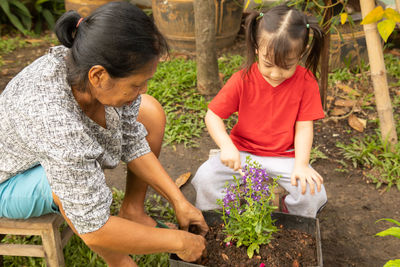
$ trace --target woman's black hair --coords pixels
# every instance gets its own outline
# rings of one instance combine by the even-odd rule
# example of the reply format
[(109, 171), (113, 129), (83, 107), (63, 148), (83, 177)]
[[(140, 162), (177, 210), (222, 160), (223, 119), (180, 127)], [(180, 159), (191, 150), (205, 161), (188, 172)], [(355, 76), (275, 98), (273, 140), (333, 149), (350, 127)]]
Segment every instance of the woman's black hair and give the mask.
[[(284, 4), (272, 8), (264, 13), (254, 12), (250, 13), (246, 19), (246, 33), (247, 59), (245, 65), (248, 72), (256, 59), (256, 51), (260, 51), (260, 45), (267, 45), (267, 53), (266, 57), (271, 59), (273, 63), (282, 68), (287, 68), (287, 55), (294, 52), (301, 58), (306, 57), (305, 62), (305, 68), (311, 70), (315, 76), (318, 68), (320, 55), (324, 44), (324, 33), (314, 18), (308, 17), (303, 13), (296, 9), (288, 7)], [(262, 40), (263, 34), (269, 34), (268, 41)], [(311, 43), (309, 43), (310, 31), (312, 31), (312, 38)]]
[(81, 16), (75, 11), (68, 11), (59, 18), (55, 26), (55, 32), (62, 45), (70, 48), (70, 53), (67, 59), (68, 76), (67, 78), (70, 85), (78, 85), (79, 90), (85, 90), (88, 73), (91, 67), (95, 65), (101, 65), (106, 69), (110, 76), (119, 78), (128, 76), (134, 73), (143, 67), (148, 63), (168, 51), (168, 46), (164, 38), (151, 20), (142, 10), (127, 2), (112, 2), (98, 8), (88, 17), (81, 19)]

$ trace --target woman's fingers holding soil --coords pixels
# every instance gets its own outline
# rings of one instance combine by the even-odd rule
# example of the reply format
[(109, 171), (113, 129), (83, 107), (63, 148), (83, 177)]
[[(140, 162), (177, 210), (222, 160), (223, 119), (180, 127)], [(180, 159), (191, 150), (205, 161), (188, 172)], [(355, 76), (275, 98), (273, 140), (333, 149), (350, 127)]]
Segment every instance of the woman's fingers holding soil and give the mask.
[(204, 255), (206, 246), (206, 241), (204, 237), (200, 235), (197, 235), (186, 232), (184, 232), (183, 245), (183, 249), (175, 254), (179, 255), (178, 256), (178, 257), (185, 261), (191, 262), (195, 261)]

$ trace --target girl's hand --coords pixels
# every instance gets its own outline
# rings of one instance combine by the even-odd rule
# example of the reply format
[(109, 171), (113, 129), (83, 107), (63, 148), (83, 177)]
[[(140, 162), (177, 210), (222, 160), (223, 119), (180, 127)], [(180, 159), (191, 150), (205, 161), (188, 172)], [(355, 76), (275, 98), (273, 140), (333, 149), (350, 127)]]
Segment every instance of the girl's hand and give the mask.
[(310, 192), (312, 195), (315, 194), (315, 182), (317, 185), (317, 189), (319, 193), (321, 189), (321, 184), (323, 183), (323, 179), (321, 175), (316, 171), (309, 166), (295, 166), (295, 167), (291, 176), (291, 183), (293, 186), (297, 186), (297, 181), (299, 178), (302, 189), (302, 194), (305, 194), (307, 186), (307, 182), (310, 186)]
[(226, 166), (236, 171), (240, 169), (241, 168), (240, 155), (239, 151), (238, 150), (235, 145), (234, 146), (233, 143), (229, 145), (221, 148), (220, 158), (222, 163)]

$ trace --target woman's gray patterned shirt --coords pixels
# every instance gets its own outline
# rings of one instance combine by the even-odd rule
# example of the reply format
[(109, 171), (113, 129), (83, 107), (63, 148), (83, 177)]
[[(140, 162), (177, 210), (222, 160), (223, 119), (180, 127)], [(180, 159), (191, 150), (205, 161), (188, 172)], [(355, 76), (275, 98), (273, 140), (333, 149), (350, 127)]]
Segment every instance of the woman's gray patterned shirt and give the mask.
[(60, 199), (66, 214), (80, 234), (95, 231), (104, 225), (110, 216), (110, 207), (112, 200), (112, 195), (106, 184), (103, 169), (116, 167), (120, 160), (127, 162), (150, 152), (149, 146), (145, 138), (147, 133), (143, 125), (136, 121), (141, 100), (140, 96), (132, 105), (119, 108), (106, 107), (106, 130), (86, 116), (77, 103), (67, 82), (65, 57), (69, 50), (61, 45), (50, 49), (48, 54), (41, 57), (21, 71), (17, 76), (12, 79), (0, 96), (0, 183), (38, 164), (42, 164), (52, 190)]

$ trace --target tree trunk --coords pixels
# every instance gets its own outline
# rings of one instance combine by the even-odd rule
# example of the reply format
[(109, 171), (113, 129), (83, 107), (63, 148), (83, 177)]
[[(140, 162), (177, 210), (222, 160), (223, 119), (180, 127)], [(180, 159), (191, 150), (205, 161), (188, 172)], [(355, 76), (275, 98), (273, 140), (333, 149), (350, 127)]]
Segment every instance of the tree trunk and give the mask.
[(197, 74), (197, 86), (200, 93), (206, 95), (216, 94), (221, 87), (219, 76), (216, 47), (215, 18), (215, 6), (213, 0), (194, 0), (195, 27)]
[[(387, 80), (386, 71), (384, 61), (382, 43), (380, 36), (378, 32), (376, 23), (363, 25), (365, 34), (372, 79), (373, 84), (377, 110), (380, 122), (380, 128), (382, 136), (382, 141), (392, 144), (397, 144), (397, 136), (395, 124)], [(362, 16), (363, 18), (371, 11), (375, 8), (375, 0), (364, 0), (360, 1)]]
[[(333, 12), (332, 8), (326, 8), (323, 21), (324, 28), (323, 30), (326, 34), (324, 40), (324, 45), (322, 49), (321, 57), (320, 61), (321, 66), (320, 81), (320, 95), (323, 108), (326, 112), (327, 93), (328, 85), (329, 63), (330, 36), (330, 31), (332, 14)], [(327, 7), (332, 4), (332, 0), (325, 0), (324, 2)]]

